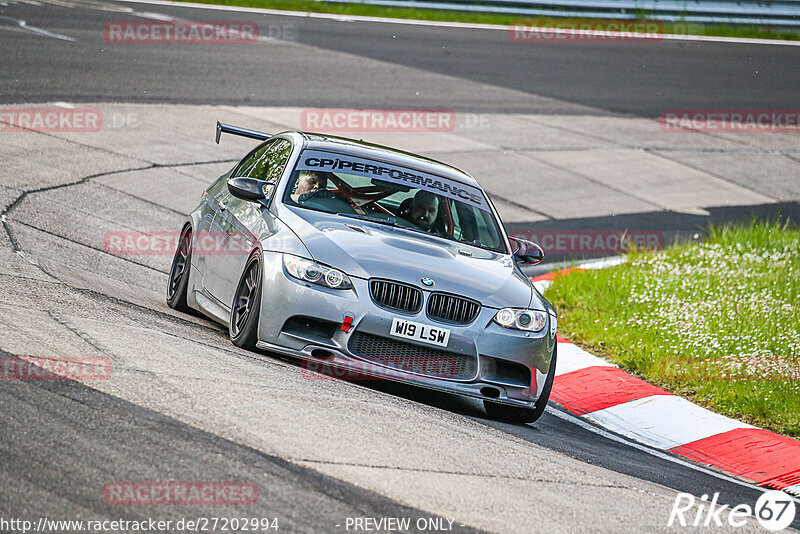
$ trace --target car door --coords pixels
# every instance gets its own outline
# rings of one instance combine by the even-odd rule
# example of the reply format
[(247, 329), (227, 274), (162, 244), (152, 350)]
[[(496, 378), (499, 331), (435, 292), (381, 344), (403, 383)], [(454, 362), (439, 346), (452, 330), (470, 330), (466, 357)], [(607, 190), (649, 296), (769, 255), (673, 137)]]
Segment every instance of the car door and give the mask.
[(197, 226), (194, 230), (196, 243), (194, 245), (194, 252), (192, 255), (192, 264), (202, 276), (203, 283), (203, 287), (207, 287), (205, 280), (208, 275), (206, 261), (208, 255), (204, 253), (200, 247), (203, 245), (203, 241), (212, 231), (213, 221), (219, 209), (219, 198), (223, 191), (227, 192), (227, 179), (233, 169), (229, 172), (219, 177), (204, 191), (200, 206), (200, 216), (197, 222)]
[[(266, 226), (274, 227), (263, 219), (273, 217), (263, 204), (239, 199), (230, 194), (226, 188), (219, 198), (219, 208), (212, 225), (219, 238), (218, 245), (220, 249), (209, 261), (214, 264), (214, 275), (207, 288), (214, 298), (226, 307), (230, 307), (236, 287), (250, 252)], [(230, 177), (249, 177), (273, 183), (273, 193), (288, 161), (292, 146), (287, 139), (275, 139), (267, 142), (248, 155)]]

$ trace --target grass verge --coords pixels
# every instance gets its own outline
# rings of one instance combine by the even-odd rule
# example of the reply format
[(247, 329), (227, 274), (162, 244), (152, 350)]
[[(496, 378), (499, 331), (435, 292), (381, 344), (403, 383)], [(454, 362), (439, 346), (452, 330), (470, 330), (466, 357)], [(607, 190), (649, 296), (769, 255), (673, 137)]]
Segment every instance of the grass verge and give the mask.
[(776, 223), (753, 223), (748, 226), (712, 228), (708, 239), (700, 244), (675, 245), (660, 252), (633, 252), (626, 263), (605, 269), (576, 272), (556, 278), (545, 294), (559, 311), (559, 330), (571, 340), (604, 357), (633, 374), (717, 412), (790, 436), (800, 437), (800, 230)]
[[(177, 0), (199, 3), (295, 11), (408, 19), (506, 25), (518, 24), (522, 21), (526, 25), (531, 26), (581, 28), (583, 24), (588, 24), (593, 28), (603, 29), (609, 21), (601, 19), (536, 17), (530, 16), (397, 7), (368, 5), (364, 4), (327, 2), (315, 0)], [(673, 33), (699, 35), (790, 40), (800, 40), (800, 32), (789, 30), (774, 29), (755, 25), (740, 25), (681, 23), (664, 22), (658, 33), (668, 34)], [(536, 41), (529, 39), (531, 43)]]

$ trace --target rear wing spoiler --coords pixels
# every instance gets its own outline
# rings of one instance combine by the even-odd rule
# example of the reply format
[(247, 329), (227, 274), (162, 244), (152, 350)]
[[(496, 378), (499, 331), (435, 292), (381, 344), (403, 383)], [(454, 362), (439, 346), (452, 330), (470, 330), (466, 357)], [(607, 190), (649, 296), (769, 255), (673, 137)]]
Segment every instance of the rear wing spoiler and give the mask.
[(270, 138), (272, 134), (269, 134), (235, 126), (223, 124), (218, 121), (216, 125), (216, 143), (219, 144), (221, 135), (223, 133), (227, 133), (249, 138), (260, 140), (265, 140)]

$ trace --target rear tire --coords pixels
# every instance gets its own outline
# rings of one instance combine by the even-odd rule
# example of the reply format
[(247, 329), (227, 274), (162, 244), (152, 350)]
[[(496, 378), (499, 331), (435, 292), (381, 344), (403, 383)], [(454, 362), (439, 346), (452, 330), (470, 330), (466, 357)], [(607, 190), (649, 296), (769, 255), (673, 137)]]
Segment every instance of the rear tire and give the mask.
[(550, 395), (555, 374), (557, 359), (557, 345), (556, 345), (546, 379), (544, 387), (540, 396), (534, 404), (534, 408), (526, 408), (506, 405), (486, 400), (483, 401), (485, 410), (488, 416), (493, 419), (516, 424), (526, 424), (535, 422), (541, 417), (545, 410)]
[(181, 312), (194, 313), (187, 303), (187, 293), (189, 274), (191, 267), (192, 245), (192, 227), (187, 225), (182, 231), (179, 240), (178, 245), (171, 265), (166, 296), (167, 303), (171, 308)]
[(229, 335), (234, 345), (249, 350), (256, 350), (256, 344), (258, 340), (258, 328), (262, 289), (262, 264), (260, 252), (256, 251), (249, 259), (246, 264), (234, 295), (234, 299), (231, 308), (231, 316), (229, 328)]

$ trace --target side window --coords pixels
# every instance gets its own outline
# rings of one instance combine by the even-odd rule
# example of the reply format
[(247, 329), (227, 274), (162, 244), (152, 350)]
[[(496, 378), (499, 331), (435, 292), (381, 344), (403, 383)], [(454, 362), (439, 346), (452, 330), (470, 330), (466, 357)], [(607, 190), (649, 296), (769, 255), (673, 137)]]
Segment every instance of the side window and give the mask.
[(206, 192), (211, 196), (216, 198), (220, 196), (223, 192), (227, 192), (227, 183), (228, 175), (222, 175), (210, 186), (207, 188)]
[(269, 141), (251, 153), (241, 162), (232, 175), (232, 177), (240, 177), (249, 176), (252, 171), (264, 154), (274, 143), (274, 141)]
[(236, 172), (235, 176), (240, 177), (249, 177), (261, 180), (276, 182), (280, 177), (285, 167), (287, 161), (291, 152), (291, 142), (281, 139), (273, 142), (270, 142), (259, 148), (244, 159)]
[(456, 205), (457, 203), (450, 199), (447, 199), (447, 201), (451, 206), (451, 212), (453, 219), (454, 226), (453, 231), (453, 236), (457, 239), (461, 240), (463, 237), (463, 233), (460, 222), (460, 218), (459, 211)]
[(490, 213), (472, 208), (479, 214), (478, 221), (479, 240), (490, 247), (495, 248), (502, 248), (502, 240), (495, 224), (492, 216)]
[(291, 153), (292, 146), (290, 142), (285, 140), (279, 140), (267, 151), (266, 155), (269, 160), (266, 181), (276, 182), (280, 179)]

